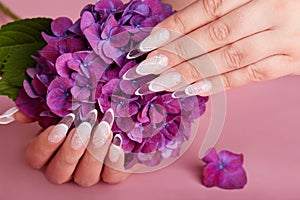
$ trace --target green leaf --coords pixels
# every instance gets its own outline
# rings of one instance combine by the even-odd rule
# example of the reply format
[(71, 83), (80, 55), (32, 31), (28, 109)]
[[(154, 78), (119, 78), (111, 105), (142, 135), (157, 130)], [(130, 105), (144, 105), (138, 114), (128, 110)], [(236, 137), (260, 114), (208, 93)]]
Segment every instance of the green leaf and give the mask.
[(20, 20), (10, 23), (1, 27), (0, 32), (0, 77), (1, 75), (0, 84), (0, 95), (4, 95), (9, 97), (14, 100), (17, 98), (19, 91), (22, 87), (24, 79), (26, 79), (26, 69), (35, 67), (35, 62), (32, 58), (32, 55), (37, 55), (37, 51), (43, 48), (46, 44), (41, 35), (41, 32), (51, 35), (51, 25), (52, 19), (44, 18), (36, 18), (30, 19)]

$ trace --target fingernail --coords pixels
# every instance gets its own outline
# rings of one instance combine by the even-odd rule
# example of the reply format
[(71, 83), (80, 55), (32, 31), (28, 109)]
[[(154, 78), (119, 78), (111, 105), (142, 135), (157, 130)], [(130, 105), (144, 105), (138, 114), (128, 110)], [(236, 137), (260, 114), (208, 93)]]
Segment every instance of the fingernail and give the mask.
[(116, 134), (113, 140), (113, 144), (112, 142), (109, 153), (109, 158), (111, 162), (116, 163), (119, 159), (121, 155), (122, 150), (121, 149), (122, 141), (122, 137), (118, 134)]
[(135, 91), (135, 95), (140, 96), (141, 96), (154, 93), (154, 92), (149, 90), (149, 87), (150, 83), (146, 83), (146, 84), (139, 88)]
[(182, 77), (179, 73), (174, 71), (175, 72), (170, 72), (155, 79), (151, 82), (149, 86), (149, 90), (154, 92), (158, 92), (166, 90), (169, 90), (176, 86), (182, 82)]
[(111, 108), (107, 110), (104, 115), (102, 119), (102, 121), (104, 121), (108, 123), (110, 127), (112, 127), (114, 120), (114, 112), (112, 108)]
[(129, 69), (122, 77), (123, 80), (131, 80), (129, 81), (136, 79), (141, 78), (139, 77), (143, 77), (139, 74), (138, 75), (135, 68), (131, 68), (133, 69)]
[(147, 52), (142, 52), (138, 49), (140, 48), (135, 47), (137, 48), (135, 48), (131, 50), (130, 51), (127, 55), (126, 58), (129, 60), (137, 58), (145, 54)]
[(48, 137), (48, 141), (51, 143), (56, 144), (60, 142), (61, 142), (62, 138), (63, 140), (67, 134), (69, 129), (72, 125), (75, 118), (75, 115), (72, 113), (71, 113), (67, 115), (59, 122), (59, 124), (54, 127), (50, 133)]
[(86, 144), (87, 144), (88, 140), (89, 140), (92, 129), (92, 125), (87, 122), (84, 122), (80, 124), (73, 136), (71, 140), (71, 147), (75, 150), (77, 150), (81, 148)]
[(211, 82), (212, 81), (204, 80), (206, 81), (201, 81), (189, 86), (185, 89), (185, 93), (189, 96), (193, 96), (198, 95), (202, 96), (203, 95), (208, 96), (211, 91), (213, 86)]
[(97, 120), (98, 115), (98, 111), (95, 109), (92, 110), (88, 113), (84, 119), (84, 121), (86, 121), (93, 127), (95, 124)]
[(166, 43), (170, 40), (170, 32), (166, 29), (159, 29), (145, 39), (144, 39), (140, 45), (139, 49), (143, 52), (149, 52), (161, 46)]
[(103, 121), (99, 123), (99, 124), (96, 128), (94, 134), (92, 142), (95, 148), (100, 148), (106, 144), (108, 138), (111, 131), (111, 127), (110, 126), (106, 121)]
[(60, 142), (61, 142), (61, 141), (67, 134), (69, 127), (65, 124), (60, 124), (58, 125), (57, 125), (53, 128), (48, 137), (48, 141), (51, 143), (56, 144)]
[(20, 110), (16, 107), (13, 107), (11, 108), (3, 113), (4, 114), (0, 115), (0, 124), (4, 124), (2, 125), (8, 124), (14, 121), (15, 121), (14, 116), (15, 113), (19, 111)]
[(154, 56), (144, 61), (140, 64), (138, 66), (136, 69), (137, 74), (141, 75), (158, 74), (167, 68), (169, 61), (168, 57), (164, 55), (160, 54), (155, 56)]

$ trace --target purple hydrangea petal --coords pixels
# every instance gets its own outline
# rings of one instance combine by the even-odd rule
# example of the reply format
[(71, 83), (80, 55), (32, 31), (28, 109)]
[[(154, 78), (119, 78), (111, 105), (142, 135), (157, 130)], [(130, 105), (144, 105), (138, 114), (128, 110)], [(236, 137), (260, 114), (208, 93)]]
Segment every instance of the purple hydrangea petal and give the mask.
[(55, 19), (51, 24), (51, 29), (53, 33), (57, 36), (63, 36), (69, 27), (73, 25), (73, 23), (69, 18), (63, 17), (62, 17)]

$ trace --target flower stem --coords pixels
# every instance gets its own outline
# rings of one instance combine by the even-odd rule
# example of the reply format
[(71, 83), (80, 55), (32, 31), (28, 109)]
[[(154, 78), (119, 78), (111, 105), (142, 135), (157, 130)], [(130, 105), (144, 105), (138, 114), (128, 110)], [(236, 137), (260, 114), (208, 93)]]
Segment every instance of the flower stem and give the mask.
[(0, 11), (1, 11), (6, 15), (12, 19), (14, 20), (18, 20), (20, 18), (15, 14), (1, 2), (0, 3)]

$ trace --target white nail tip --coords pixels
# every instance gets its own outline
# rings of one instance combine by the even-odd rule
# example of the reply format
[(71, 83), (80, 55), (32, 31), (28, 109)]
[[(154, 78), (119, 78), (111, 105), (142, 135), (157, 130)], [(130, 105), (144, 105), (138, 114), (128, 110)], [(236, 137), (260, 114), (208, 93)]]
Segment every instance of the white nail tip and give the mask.
[(71, 147), (75, 150), (77, 150), (83, 147), (88, 141), (89, 140), (92, 129), (92, 125), (87, 122), (82, 122), (84, 123), (80, 124), (73, 136), (72, 140), (71, 141)]
[[(122, 138), (118, 133), (114, 138), (110, 148), (109, 154), (109, 158), (111, 162), (116, 163), (119, 159), (121, 155), (121, 152)], [(116, 145), (115, 143), (120, 143)], [(118, 140), (118, 142), (115, 141)]]
[(53, 128), (48, 137), (48, 141), (55, 144), (59, 143), (66, 135), (68, 131), (69, 127), (65, 124), (60, 124), (58, 125), (57, 125)]
[(155, 92), (159, 92), (167, 89), (171, 89), (176, 86), (180, 84), (182, 81), (182, 76), (177, 72), (171, 72), (167, 74), (166, 74), (155, 79), (151, 82), (149, 86), (149, 90)]
[(14, 121), (15, 121), (14, 116), (15, 113), (19, 111), (20, 110), (16, 107), (12, 107), (1, 115), (0, 116), (0, 124), (5, 125), (10, 123)]
[(95, 148), (101, 148), (107, 141), (108, 137), (110, 133), (110, 127), (108, 123), (104, 121), (102, 121), (96, 128), (96, 130), (95, 130), (92, 142)]

